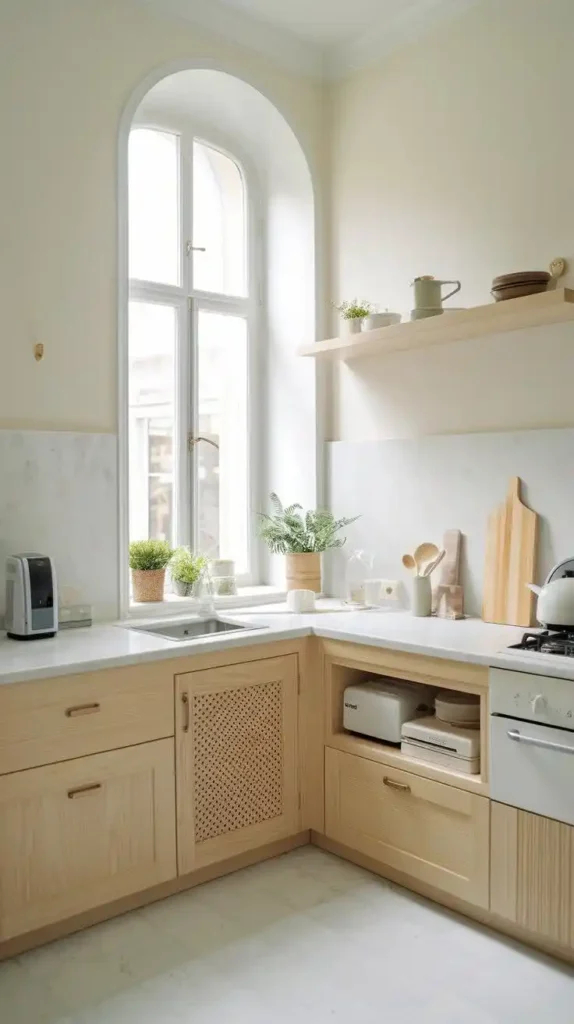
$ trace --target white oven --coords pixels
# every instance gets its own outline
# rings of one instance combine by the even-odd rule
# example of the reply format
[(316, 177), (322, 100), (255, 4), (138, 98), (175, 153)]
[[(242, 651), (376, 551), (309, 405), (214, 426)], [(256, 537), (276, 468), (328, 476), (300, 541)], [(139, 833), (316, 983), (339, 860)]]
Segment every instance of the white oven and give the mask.
[(490, 672), (490, 796), (494, 800), (574, 825), (574, 681), (493, 668)]

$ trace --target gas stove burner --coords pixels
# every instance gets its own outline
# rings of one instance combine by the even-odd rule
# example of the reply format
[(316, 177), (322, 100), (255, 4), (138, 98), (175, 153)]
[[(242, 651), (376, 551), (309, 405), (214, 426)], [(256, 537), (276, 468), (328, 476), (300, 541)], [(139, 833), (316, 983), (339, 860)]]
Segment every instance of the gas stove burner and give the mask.
[(533, 632), (524, 632), (521, 642), (511, 646), (511, 649), (530, 651), (537, 653), (547, 653), (570, 657), (574, 657), (574, 631), (564, 630), (553, 631), (545, 630), (537, 633)]

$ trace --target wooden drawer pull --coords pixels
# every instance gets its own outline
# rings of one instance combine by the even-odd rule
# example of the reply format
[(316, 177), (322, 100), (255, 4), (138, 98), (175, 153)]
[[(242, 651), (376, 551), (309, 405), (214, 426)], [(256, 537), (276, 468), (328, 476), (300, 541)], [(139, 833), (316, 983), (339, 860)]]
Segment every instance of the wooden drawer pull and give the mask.
[(384, 785), (399, 791), (410, 793), (411, 789), (409, 785), (397, 782), (390, 778), (385, 776), (383, 780)]
[(187, 692), (183, 692), (181, 695), (181, 700), (183, 707), (183, 732), (188, 732), (190, 725), (190, 715), (189, 696)]
[(100, 710), (100, 703), (91, 703), (67, 708), (65, 712), (66, 717), (74, 717), (96, 713)]
[(101, 789), (102, 787), (100, 783), (93, 783), (69, 790), (67, 794), (68, 798), (72, 799), (83, 796)]

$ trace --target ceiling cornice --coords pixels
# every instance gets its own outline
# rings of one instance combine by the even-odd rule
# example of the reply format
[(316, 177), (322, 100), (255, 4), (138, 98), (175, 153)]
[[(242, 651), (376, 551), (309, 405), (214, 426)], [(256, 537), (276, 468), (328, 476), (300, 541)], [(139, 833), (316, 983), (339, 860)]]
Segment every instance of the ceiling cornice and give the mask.
[(157, 13), (162, 13), (202, 27), (224, 38), (263, 54), (288, 70), (311, 78), (320, 79), (325, 78), (325, 51), (320, 47), (299, 38), (291, 33), (227, 7), (215, 0), (137, 0)]
[(416, 5), (399, 8), (394, 18), (385, 20), (384, 24), (372, 26), (368, 31), (346, 41), (345, 45), (330, 48), (325, 58), (325, 76), (330, 79), (344, 78), (390, 56), (395, 50), (424, 36), (434, 25), (464, 12), (477, 4), (480, 0), (420, 0)]
[(137, 0), (155, 13), (167, 15), (204, 28), (221, 37), (264, 55), (291, 72), (319, 80), (344, 78), (390, 56), (395, 50), (422, 37), (434, 25), (466, 11), (482, 0), (419, 0), (415, 3), (405, 5), (398, 0), (396, 15), (345, 41), (344, 45), (324, 47), (302, 39), (293, 33), (233, 9), (216, 0)]

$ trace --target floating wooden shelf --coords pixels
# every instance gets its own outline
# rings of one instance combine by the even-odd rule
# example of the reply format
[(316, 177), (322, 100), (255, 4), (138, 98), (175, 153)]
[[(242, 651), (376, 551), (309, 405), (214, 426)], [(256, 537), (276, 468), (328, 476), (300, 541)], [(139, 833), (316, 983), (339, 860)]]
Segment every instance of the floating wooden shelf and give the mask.
[(299, 348), (298, 355), (311, 357), (328, 356), (346, 361), (375, 354), (383, 354), (471, 339), (483, 336), (574, 320), (574, 289), (558, 289), (542, 293), (452, 312), (412, 322), (410, 321), (353, 335), (325, 340)]

